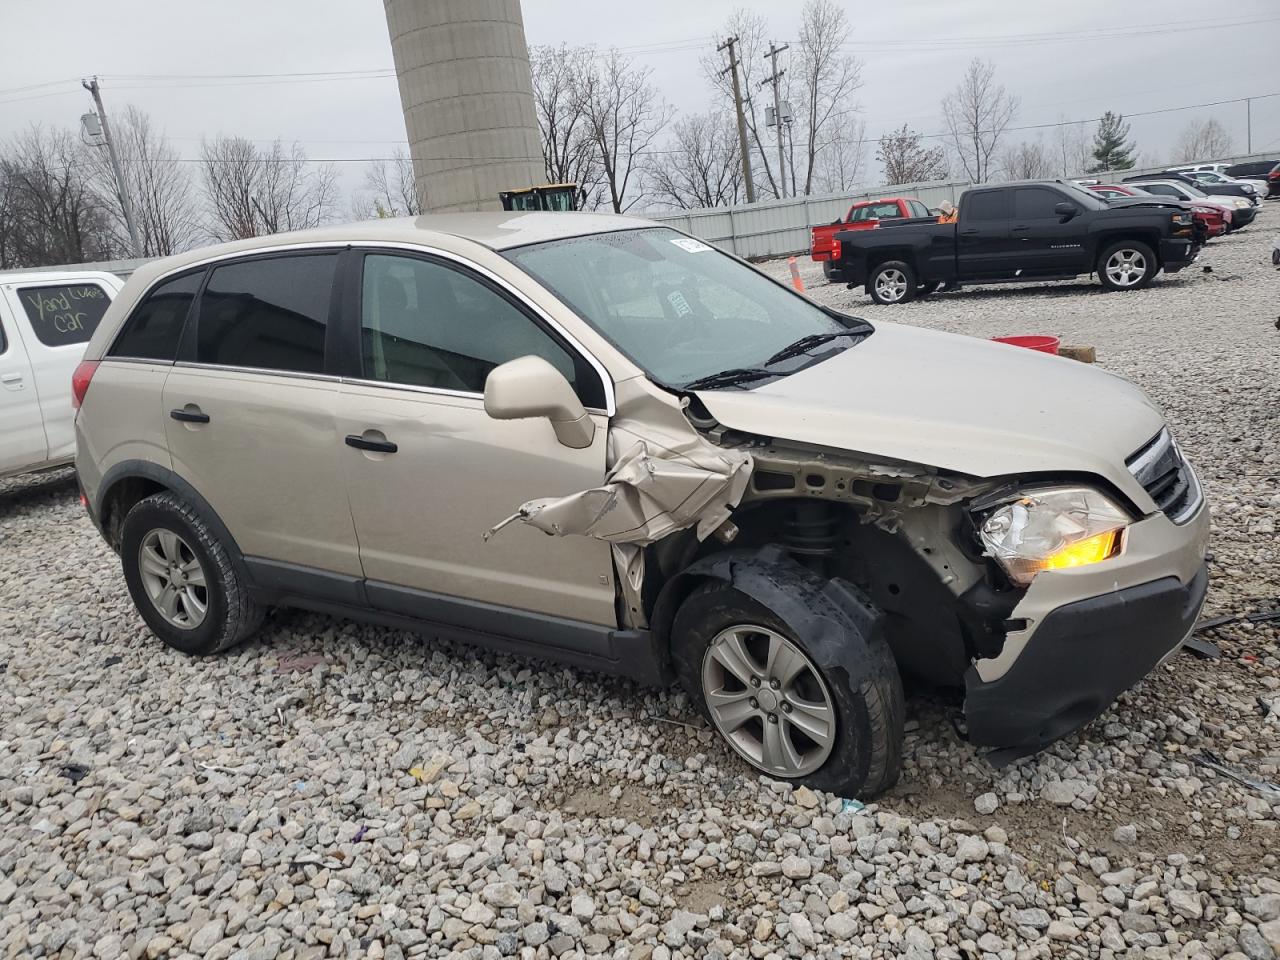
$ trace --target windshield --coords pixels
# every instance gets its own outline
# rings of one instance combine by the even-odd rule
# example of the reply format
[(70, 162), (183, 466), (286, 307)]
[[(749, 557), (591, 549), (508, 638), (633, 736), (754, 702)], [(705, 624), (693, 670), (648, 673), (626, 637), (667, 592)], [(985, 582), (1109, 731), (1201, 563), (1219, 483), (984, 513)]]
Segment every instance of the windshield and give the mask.
[[(779, 351), (805, 337), (865, 330), (861, 321), (843, 322), (781, 285), (705, 243), (664, 227), (589, 235), (510, 249), (504, 255), (543, 284), (658, 382), (677, 387), (732, 368), (759, 368)], [(824, 340), (823, 350), (841, 350), (856, 342), (852, 337)], [(770, 368), (769, 375), (784, 375), (796, 366)]]

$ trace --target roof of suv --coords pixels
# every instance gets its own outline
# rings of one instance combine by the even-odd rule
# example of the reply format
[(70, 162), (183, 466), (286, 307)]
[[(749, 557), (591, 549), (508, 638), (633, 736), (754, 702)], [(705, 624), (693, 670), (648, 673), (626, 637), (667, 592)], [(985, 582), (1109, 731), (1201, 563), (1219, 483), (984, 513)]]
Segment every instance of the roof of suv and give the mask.
[(546, 241), (620, 230), (660, 225), (652, 221), (618, 215), (580, 212), (531, 212), (517, 211), (435, 214), (416, 217), (392, 218), (334, 225), (257, 237), (190, 250), (148, 265), (162, 268), (148, 273), (164, 272), (227, 255), (308, 243), (356, 243), (373, 241), (427, 244), (443, 235), (472, 241), (497, 250)]

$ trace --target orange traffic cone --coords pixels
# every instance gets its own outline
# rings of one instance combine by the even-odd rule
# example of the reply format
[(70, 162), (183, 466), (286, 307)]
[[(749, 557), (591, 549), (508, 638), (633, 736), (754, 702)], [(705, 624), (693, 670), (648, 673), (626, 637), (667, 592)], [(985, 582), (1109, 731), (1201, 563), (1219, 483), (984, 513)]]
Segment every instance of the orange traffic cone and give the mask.
[(800, 292), (805, 292), (805, 287), (799, 273), (796, 257), (790, 256), (788, 261), (793, 287)]

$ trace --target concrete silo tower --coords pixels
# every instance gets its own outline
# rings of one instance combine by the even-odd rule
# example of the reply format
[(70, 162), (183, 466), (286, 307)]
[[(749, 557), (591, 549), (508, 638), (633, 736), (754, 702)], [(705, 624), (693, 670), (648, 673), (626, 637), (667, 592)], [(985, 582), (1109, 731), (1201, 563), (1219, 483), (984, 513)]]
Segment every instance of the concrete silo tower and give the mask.
[(544, 179), (529, 60), (519, 0), (384, 0), (419, 200), (427, 212), (500, 210), (499, 191), (543, 183)]

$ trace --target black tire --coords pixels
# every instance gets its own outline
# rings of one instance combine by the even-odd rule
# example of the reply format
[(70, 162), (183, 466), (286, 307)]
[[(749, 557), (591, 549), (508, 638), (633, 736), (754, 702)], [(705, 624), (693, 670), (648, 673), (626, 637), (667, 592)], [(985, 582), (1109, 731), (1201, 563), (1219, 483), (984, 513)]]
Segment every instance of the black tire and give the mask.
[(675, 615), (672, 631), (672, 656), (680, 682), (706, 718), (715, 726), (703, 689), (703, 662), (712, 640), (729, 627), (746, 623), (763, 627), (785, 636), (808, 657), (832, 698), (835, 714), (835, 743), (820, 767), (800, 777), (781, 777), (762, 768), (735, 750), (748, 763), (764, 775), (801, 783), (848, 798), (869, 798), (884, 792), (896, 782), (901, 770), (905, 715), (904, 695), (900, 676), (888, 645), (876, 637), (867, 643), (868, 657), (861, 663), (841, 664), (838, 669), (822, 670), (795, 632), (770, 610), (724, 581), (715, 580), (698, 587), (683, 603)]
[(918, 298), (928, 297), (939, 289), (941, 282), (937, 280), (932, 280), (919, 284), (916, 294)]
[[(884, 305), (895, 305), (909, 302), (915, 298), (919, 286), (916, 274), (911, 265), (903, 261), (891, 260), (875, 265), (868, 277), (864, 288), (874, 302)], [(892, 272), (897, 272), (899, 282), (891, 286), (896, 294), (890, 295), (888, 291), (889, 284), (885, 284), (883, 288), (880, 282), (883, 278), (887, 281)]]
[(1280, 266), (1280, 247), (1272, 250), (1272, 262), (1274, 266)]
[[(139, 501), (127, 514), (122, 527), (121, 556), (125, 579), (136, 608), (153, 633), (171, 647), (190, 655), (210, 655), (226, 650), (250, 636), (261, 624), (265, 610), (250, 598), (247, 588), (224, 546), (211, 529), (189, 504), (173, 493), (164, 492)], [(203, 571), (206, 609), (200, 622), (188, 629), (169, 623), (147, 591), (142, 570), (142, 544), (152, 532), (167, 531), (177, 535)]]
[[(1111, 291), (1122, 291), (1143, 289), (1149, 285), (1159, 269), (1159, 264), (1151, 247), (1143, 242), (1134, 240), (1121, 240), (1108, 245), (1100, 253), (1095, 265), (1095, 270), (1104, 289)], [(1136, 264), (1141, 260), (1142, 270), (1135, 277), (1130, 269), (1123, 274), (1134, 278), (1121, 282), (1116, 275), (1109, 272), (1113, 257), (1126, 256), (1132, 258), (1131, 262)]]

